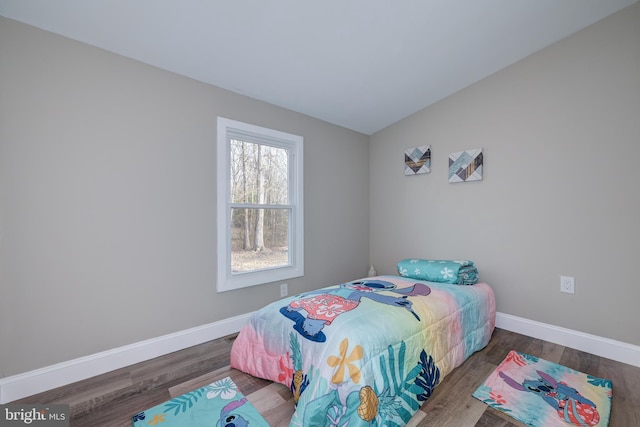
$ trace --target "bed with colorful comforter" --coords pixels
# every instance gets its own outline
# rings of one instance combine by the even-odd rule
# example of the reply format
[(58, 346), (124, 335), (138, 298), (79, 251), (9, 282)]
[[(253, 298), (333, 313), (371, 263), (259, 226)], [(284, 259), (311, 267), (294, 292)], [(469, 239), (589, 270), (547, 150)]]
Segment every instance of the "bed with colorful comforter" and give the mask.
[(290, 426), (404, 426), (442, 379), (472, 354), (488, 344), (495, 325), (495, 297), (488, 284), (461, 285), (423, 281), (399, 276), (376, 276), (325, 288), (277, 301), (254, 313), (238, 335), (231, 352), (231, 366), (254, 376), (278, 382), (291, 388), (296, 407)]

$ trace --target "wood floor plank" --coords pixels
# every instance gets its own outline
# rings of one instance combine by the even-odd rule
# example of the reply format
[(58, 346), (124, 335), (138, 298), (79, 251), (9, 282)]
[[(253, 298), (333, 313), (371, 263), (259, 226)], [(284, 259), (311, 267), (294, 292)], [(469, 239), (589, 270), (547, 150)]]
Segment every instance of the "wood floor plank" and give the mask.
[(424, 411), (420, 410), (411, 418), (411, 420), (407, 423), (406, 427), (416, 427), (420, 425), (427, 416), (427, 415)]
[(228, 365), (221, 368), (176, 385), (168, 389), (171, 398), (173, 398), (194, 390), (213, 383), (229, 376), (233, 371)]
[(508, 352), (512, 349), (519, 349), (530, 344), (533, 338), (496, 328), (494, 332), (491, 340), (487, 346), (483, 351), (484, 355), (490, 363), (497, 365), (502, 361)]
[(293, 398), (291, 397), (288, 401), (278, 406), (271, 408), (267, 410), (262, 414), (265, 419), (271, 427), (288, 427), (290, 423), (292, 417), (294, 413), (294, 409)]
[(276, 383), (270, 383), (270, 384), (248, 395), (247, 398), (259, 412), (265, 412), (272, 407), (279, 406), (287, 401), (278, 391), (283, 385)]
[(71, 427), (131, 427), (132, 423), (132, 417), (137, 413), (171, 399), (166, 389), (157, 389), (148, 391), (143, 394), (127, 397), (122, 397), (114, 400), (109, 404), (77, 417), (71, 416)]
[(497, 411), (492, 408), (488, 408), (483, 414), (482, 416), (474, 426), (475, 427), (514, 427), (527, 426), (510, 418), (506, 419), (505, 420), (506, 416), (498, 411)]
[(559, 363), (569, 368), (577, 370), (586, 374), (595, 375), (594, 373), (597, 372), (600, 359), (598, 356), (588, 353), (570, 348), (566, 348)]
[(247, 398), (253, 405), (264, 417), (272, 427), (279, 425), (288, 426), (294, 411), (294, 405), (292, 395), (288, 388), (281, 384), (275, 383), (270, 384), (248, 395)]
[(474, 391), (497, 366), (472, 357), (467, 362), (451, 373), (435, 390), (432, 396), (425, 402), (420, 410), (427, 415), (417, 426), (422, 427), (443, 426), (453, 418), (462, 426), (474, 426), (482, 416), (487, 406), (471, 396)]
[(521, 336), (521, 339), (527, 343), (519, 343), (511, 349), (534, 356), (551, 362), (558, 363), (562, 357), (565, 348), (564, 346), (548, 342), (535, 338)]
[(613, 394), (610, 426), (640, 426), (640, 368), (635, 367), (627, 364), (623, 364), (604, 358), (600, 358), (598, 369), (595, 374), (597, 377), (611, 379), (613, 386)]

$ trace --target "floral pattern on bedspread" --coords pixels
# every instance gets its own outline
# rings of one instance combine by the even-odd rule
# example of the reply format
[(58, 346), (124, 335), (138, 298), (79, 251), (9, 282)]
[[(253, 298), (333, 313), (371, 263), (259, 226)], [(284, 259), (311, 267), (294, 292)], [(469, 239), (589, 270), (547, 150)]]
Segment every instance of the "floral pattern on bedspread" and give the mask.
[(290, 426), (357, 426), (361, 425), (404, 426), (446, 374), (488, 343), (495, 324), (495, 301), (491, 288), (485, 284), (462, 287), (445, 284), (410, 280), (395, 276), (378, 276), (329, 287), (277, 301), (254, 313), (235, 341), (231, 355), (231, 366), (253, 375), (282, 383), (290, 387), (296, 407)]

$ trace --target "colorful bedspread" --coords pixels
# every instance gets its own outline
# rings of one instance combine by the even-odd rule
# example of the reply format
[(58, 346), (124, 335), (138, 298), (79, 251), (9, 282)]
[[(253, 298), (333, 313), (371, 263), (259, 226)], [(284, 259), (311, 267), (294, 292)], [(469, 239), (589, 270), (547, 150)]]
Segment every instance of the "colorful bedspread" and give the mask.
[(405, 425), (442, 379), (474, 352), (483, 348), (489, 341), (495, 325), (495, 299), (492, 289), (485, 283), (466, 286), (411, 280), (396, 276), (377, 276), (326, 288), (277, 301), (254, 313), (236, 339), (231, 352), (231, 366), (252, 375), (281, 383), (290, 387), (297, 406), (290, 426), (330, 426), (347, 425), (351, 427), (364, 425), (393, 426)]

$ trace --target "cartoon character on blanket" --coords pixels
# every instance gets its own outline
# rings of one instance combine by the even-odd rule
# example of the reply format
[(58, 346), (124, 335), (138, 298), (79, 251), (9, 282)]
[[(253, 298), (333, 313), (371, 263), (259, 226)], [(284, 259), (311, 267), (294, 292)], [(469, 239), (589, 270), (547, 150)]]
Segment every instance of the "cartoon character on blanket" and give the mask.
[(528, 379), (520, 383), (510, 377), (503, 372), (499, 372), (499, 376), (510, 386), (518, 391), (529, 392), (539, 396), (555, 410), (560, 418), (566, 422), (578, 426), (594, 426), (599, 423), (600, 418), (595, 403), (580, 394), (578, 390), (556, 380), (550, 375), (537, 369), (538, 379)]
[[(339, 288), (307, 293), (299, 299), (293, 301), (280, 309), (280, 313), (294, 321), (294, 329), (305, 338), (317, 342), (326, 342), (326, 337), (322, 330), (326, 325), (330, 325), (340, 314), (353, 310), (360, 304), (362, 298), (367, 298), (380, 303), (407, 309), (419, 321), (419, 317), (412, 308), (412, 302), (406, 297), (420, 295), (426, 296), (430, 294), (431, 290), (426, 284), (416, 283), (411, 287), (399, 289), (391, 282), (379, 280), (367, 280), (341, 284)], [(381, 295), (378, 291), (392, 291), (400, 296)]]
[(490, 338), (494, 323), (495, 301), (490, 287), (483, 283), (472, 286), (460, 286), (397, 276), (380, 276), (360, 279), (307, 292), (272, 303), (254, 313), (236, 338), (231, 353), (231, 366), (249, 374), (289, 386), (296, 406), (291, 421), (291, 427), (347, 425), (355, 427), (369, 425), (404, 426), (431, 395), (440, 380), (473, 353), (486, 345)]

